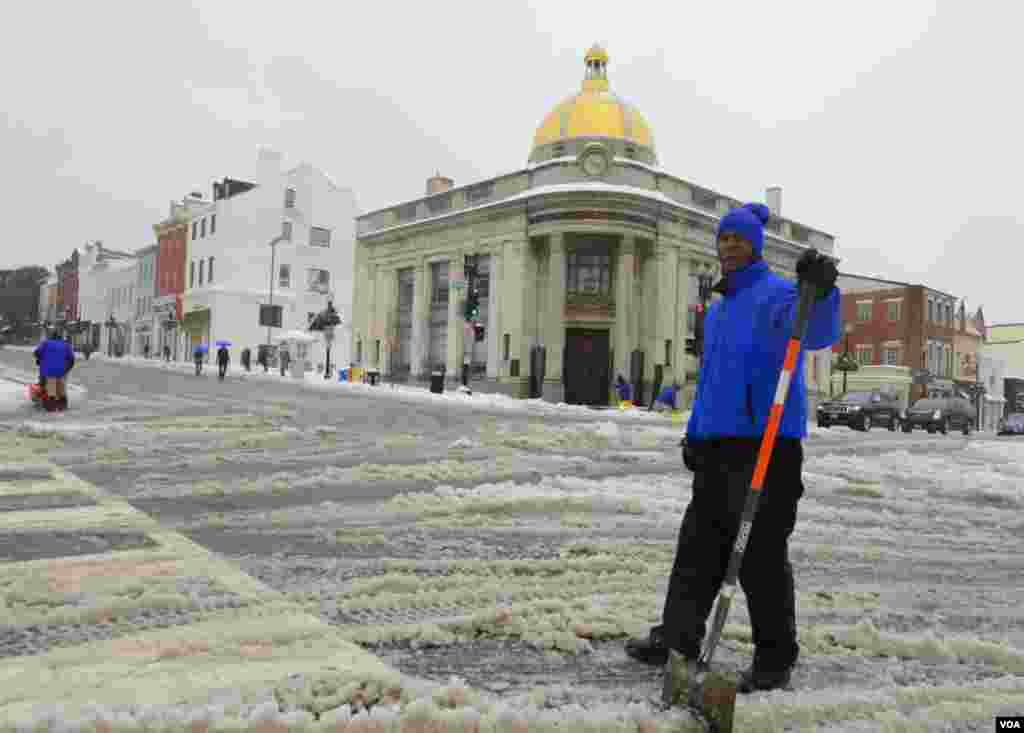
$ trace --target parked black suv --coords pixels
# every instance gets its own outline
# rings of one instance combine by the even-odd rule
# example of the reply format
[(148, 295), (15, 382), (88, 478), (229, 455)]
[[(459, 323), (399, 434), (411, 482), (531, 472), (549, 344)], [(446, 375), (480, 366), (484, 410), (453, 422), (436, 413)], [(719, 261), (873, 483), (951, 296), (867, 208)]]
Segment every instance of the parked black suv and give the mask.
[(897, 395), (881, 390), (864, 390), (862, 391), (850, 391), (833, 400), (822, 403), (817, 409), (817, 426), (827, 428), (833, 425), (846, 425), (853, 429), (868, 431), (875, 425), (886, 426), (890, 431), (894, 431), (900, 426), (901, 408)]
[(960, 429), (964, 435), (969, 435), (975, 423), (975, 413), (970, 401), (960, 397), (950, 398), (925, 398), (917, 401), (905, 414), (902, 422), (903, 432), (910, 433), (913, 429), (923, 427), (930, 433), (939, 432), (946, 435), (951, 428)]

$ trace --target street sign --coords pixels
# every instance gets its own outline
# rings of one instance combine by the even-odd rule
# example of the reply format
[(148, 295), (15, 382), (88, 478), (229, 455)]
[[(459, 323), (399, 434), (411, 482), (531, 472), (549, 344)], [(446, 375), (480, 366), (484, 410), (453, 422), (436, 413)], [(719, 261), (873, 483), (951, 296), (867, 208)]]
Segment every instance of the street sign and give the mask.
[(259, 325), (280, 328), (282, 327), (282, 306), (278, 305), (263, 305), (262, 303), (259, 307)]
[(926, 369), (915, 368), (911, 370), (912, 384), (925, 385), (929, 384), (932, 380), (930, 372)]

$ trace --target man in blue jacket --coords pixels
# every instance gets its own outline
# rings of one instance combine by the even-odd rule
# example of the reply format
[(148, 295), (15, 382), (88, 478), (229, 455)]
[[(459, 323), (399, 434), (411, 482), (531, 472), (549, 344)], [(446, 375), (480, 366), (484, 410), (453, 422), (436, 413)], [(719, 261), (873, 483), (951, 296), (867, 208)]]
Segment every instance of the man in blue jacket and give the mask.
[(75, 363), (73, 348), (69, 343), (59, 337), (59, 333), (55, 329), (48, 334), (48, 338), (35, 349), (34, 353), (40, 368), (41, 377), (45, 378), (46, 388), (46, 394), (44, 405), (48, 412), (65, 410), (67, 406), (66, 387), (66, 376)]
[[(661, 624), (651, 629), (647, 638), (628, 641), (626, 651), (632, 658), (650, 664), (664, 665), (672, 648), (691, 660), (698, 656), (709, 614), (725, 575), (731, 547), (736, 536), (798, 306), (799, 290), (793, 283), (771, 272), (762, 258), (764, 227), (770, 212), (762, 204), (748, 204), (723, 216), (718, 229), (718, 251), (723, 278), (713, 289), (724, 297), (710, 306), (705, 321), (705, 353), (683, 449), (684, 463), (694, 473), (692, 498), (682, 521)], [(803, 451), (801, 440), (806, 437), (807, 408), (802, 355), (797, 363), (739, 577), (750, 613), (755, 652), (752, 665), (740, 676), (739, 692), (786, 687), (799, 654), (795, 618), (795, 590), (787, 546), (803, 491), (802, 476)], [(840, 305), (835, 264), (814, 250), (807, 250), (797, 263), (798, 281), (815, 284), (817, 293), (802, 348), (810, 350), (829, 348), (840, 335)]]

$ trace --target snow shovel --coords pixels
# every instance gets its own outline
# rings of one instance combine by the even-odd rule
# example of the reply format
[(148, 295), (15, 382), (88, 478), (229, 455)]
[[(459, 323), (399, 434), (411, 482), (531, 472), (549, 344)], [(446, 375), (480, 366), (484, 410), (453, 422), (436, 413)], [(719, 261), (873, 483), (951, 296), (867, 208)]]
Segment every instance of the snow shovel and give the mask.
[(703, 714), (715, 733), (732, 733), (737, 681), (733, 675), (711, 670), (711, 662), (725, 624), (736, 589), (737, 580), (759, 502), (760, 494), (771, 458), (794, 370), (799, 356), (816, 290), (812, 283), (803, 283), (801, 287), (797, 314), (787, 348), (767, 426), (761, 443), (748, 497), (745, 504), (738, 533), (732, 549), (726, 576), (715, 603), (712, 625), (697, 660), (688, 660), (672, 649), (665, 669), (662, 703), (670, 706), (677, 702), (686, 704)]

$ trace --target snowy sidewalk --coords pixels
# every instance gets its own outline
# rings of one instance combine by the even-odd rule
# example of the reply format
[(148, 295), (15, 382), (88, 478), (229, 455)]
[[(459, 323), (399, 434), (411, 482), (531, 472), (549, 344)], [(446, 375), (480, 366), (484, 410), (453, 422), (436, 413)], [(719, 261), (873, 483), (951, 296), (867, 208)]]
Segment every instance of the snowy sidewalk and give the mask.
[[(308, 372), (303, 380), (283, 376), (275, 369), (265, 373), (257, 365), (252, 372), (243, 371), (238, 365), (231, 365), (229, 379), (268, 380), (294, 384), (327, 392), (346, 392), (362, 396), (424, 404), (447, 405), (492, 412), (497, 411), (527, 415), (532, 414), (605, 421), (626, 422), (633, 424), (674, 425), (682, 432), (689, 417), (689, 411), (681, 412), (674, 422), (671, 415), (649, 411), (645, 408), (595, 410), (590, 407), (547, 402), (541, 399), (521, 399), (499, 394), (475, 392), (467, 395), (461, 391), (448, 389), (442, 394), (436, 394), (423, 387), (384, 383), (376, 386), (323, 379), (322, 373)], [(154, 358), (147, 359), (133, 356), (113, 357), (94, 353), (90, 359), (140, 367), (194, 374), (194, 364), (190, 362), (167, 362)], [(211, 363), (203, 365), (203, 374), (216, 378), (216, 364)], [(12, 347), (27, 352), (32, 352), (29, 347)]]

